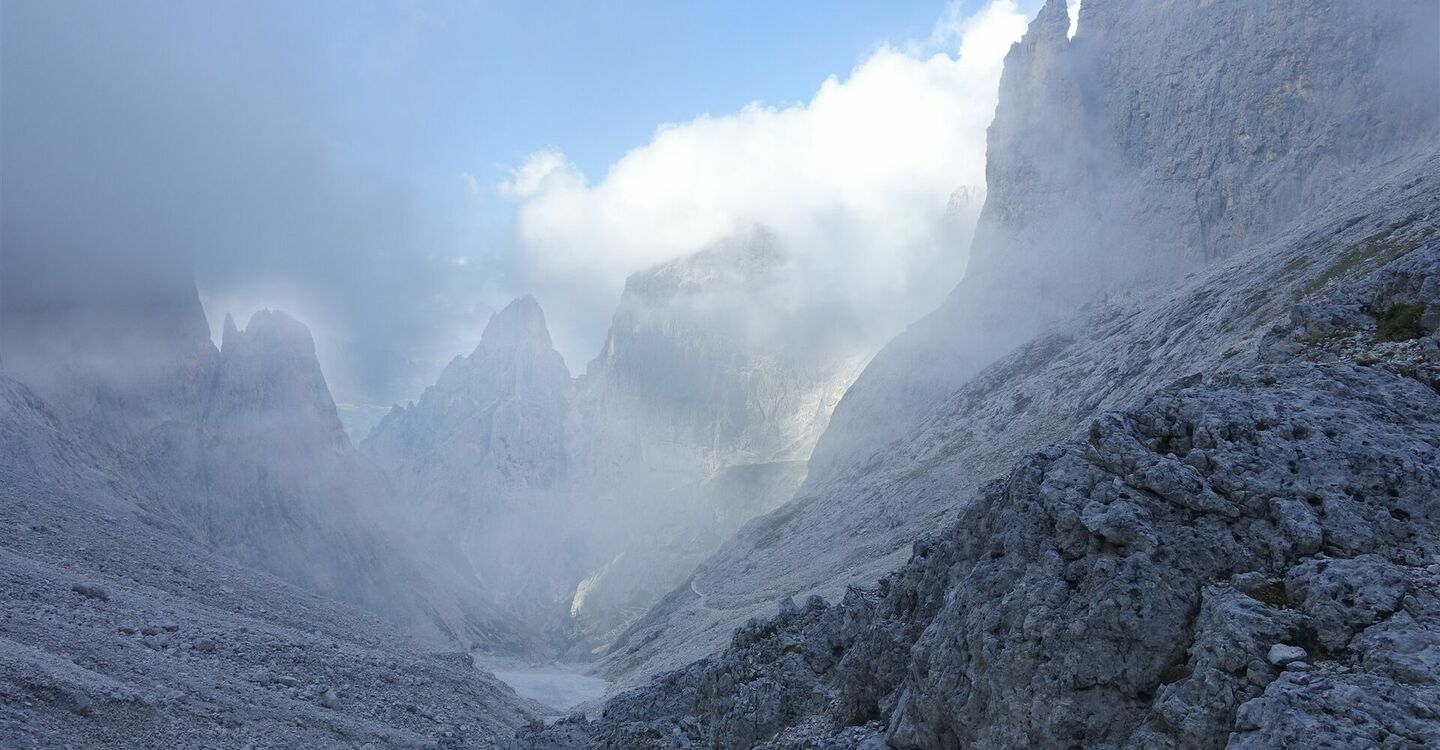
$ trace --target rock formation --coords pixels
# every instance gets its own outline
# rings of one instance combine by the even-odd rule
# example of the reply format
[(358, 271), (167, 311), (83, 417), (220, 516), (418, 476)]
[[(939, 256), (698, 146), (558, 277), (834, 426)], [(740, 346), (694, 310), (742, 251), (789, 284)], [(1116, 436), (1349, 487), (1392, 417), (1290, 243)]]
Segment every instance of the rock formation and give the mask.
[(527, 296), (494, 316), (473, 354), (455, 360), (414, 405), (396, 408), (365, 442), (364, 448), (389, 469), (418, 519), (413, 531), (420, 539), (442, 536), (467, 568), (562, 651), (586, 657), (670, 589), (740, 524), (787, 501), (804, 476), (805, 461), (861, 359), (856, 353), (802, 346), (783, 336), (785, 308), (776, 306), (787, 258), (768, 233), (758, 230), (635, 275), (629, 279), (601, 353), (573, 384), (550, 340), (539, 305)]
[[(1294, 309), (1267, 331), (1243, 334), (1251, 351), (1221, 357), (1211, 374), (1191, 373), (1109, 412), (1077, 408), (1063, 418), (1085, 423), (1081, 439), (1031, 452), (968, 498), (935, 496), (953, 520), (914, 544), (908, 562), (870, 587), (851, 587), (834, 601), (782, 599), (778, 616), (752, 620), (734, 633), (729, 648), (613, 698), (594, 722), (581, 716), (521, 731), (514, 748), (1087, 747), (1427, 747), (1440, 741), (1440, 654), (1435, 647), (1440, 620), (1440, 320), (1423, 312), (1440, 304), (1440, 230), (1429, 217), (1440, 215), (1440, 181), (1433, 157), (1381, 191), (1397, 224), (1378, 234), (1350, 219), (1318, 227), (1300, 243), (1247, 260), (1299, 278), (1267, 288)], [(1040, 341), (1000, 361), (955, 400), (992, 420), (1025, 419), (1026, 408), (985, 396), (987, 386), (1008, 400), (1027, 394), (1040, 369), (1076, 374), (1074, 356), (1104, 357), (1104, 337), (1126, 342), (1117, 349), (1184, 358), (1183, 326), (1154, 327), (1156, 321), (1208, 323), (1199, 304), (1178, 312), (1173, 301), (1214, 301), (1223, 332), (1256, 312), (1225, 296), (1243, 270), (1237, 262), (1177, 294), (1137, 300), (1087, 317), (1101, 341)], [(911, 474), (934, 473), (958, 445), (935, 445), (907, 469)], [(1142, 349), (1127, 344), (1158, 332), (1166, 340)], [(976, 419), (967, 430), (1006, 429)], [(1082, 378), (1066, 380), (1086, 394)]]
[[(1100, 410), (1122, 406), (1180, 377), (1241, 367), (1256, 360), (1260, 337), (1298, 302), (1420, 245), (1432, 228), (1434, 160), (1440, 117), (1434, 79), (1396, 72), (1401, 59), (1420, 67), (1437, 65), (1434, 6), (1299, 2), (1176, 4), (1084, 4), (1075, 38), (1066, 39), (1063, 3), (1050, 2), (1008, 58), (989, 146), (989, 187), (966, 277), (945, 305), (882, 350), (846, 394), (811, 459), (809, 476), (791, 504), (752, 522), (616, 642), (601, 669), (610, 676), (636, 680), (714, 651), (735, 627), (785, 595), (841, 595), (848, 584), (871, 582), (904, 562), (911, 540), (955, 519), (954, 497), (966, 497), (1025, 453), (1082, 432)], [(1210, 32), (1241, 40), (1220, 44)]]
[(466, 654), (432, 654), (424, 643), (387, 622), (230, 560), (191, 540), (167, 520), (166, 509), (100, 451), (75, 435), (39, 397), (6, 374), (0, 374), (0, 623), (0, 746), (22, 750), (59, 747), (130, 748), (139, 745), (213, 748), (371, 746), (400, 747), (490, 747), (536, 711), (493, 678), (475, 669)]

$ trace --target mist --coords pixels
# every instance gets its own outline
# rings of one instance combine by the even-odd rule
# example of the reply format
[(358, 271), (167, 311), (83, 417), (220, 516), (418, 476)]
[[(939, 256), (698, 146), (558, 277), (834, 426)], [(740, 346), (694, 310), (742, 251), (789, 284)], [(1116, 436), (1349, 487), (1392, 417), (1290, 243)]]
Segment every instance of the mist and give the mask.
[(1440, 4), (1338, 0), (936, 0), (775, 2), (197, 3), (0, 2), (0, 715), (0, 747), (347, 747), (533, 748), (1170, 746), (1440, 744), (1440, 719), (1423, 712), (1440, 677), (1430, 644), (1440, 629), (1440, 499)]
[(870, 39), (846, 68), (809, 82), (800, 101), (765, 102), (657, 123), (591, 178), (567, 153), (572, 144), (540, 144), (487, 172), (456, 160), (438, 183), (430, 166), (396, 167), (417, 149), (394, 145), (467, 127), (384, 113), (362, 97), (389, 95), (391, 108), (421, 104), (403, 85), (451, 19), (476, 20), (452, 8), (382, 8), (338, 21), (319, 6), (53, 3), (5, 6), (0, 123), (0, 364), (50, 405), (59, 420), (140, 486), (145, 516), (242, 563), (404, 622), (421, 634), (492, 654), (590, 660), (749, 519), (784, 505), (806, 476), (806, 462), (845, 391), (883, 343), (940, 303), (965, 273), (974, 226), (985, 200), (985, 141), (1006, 53), (1025, 30), (1026, 14), (1011, 0), (936, 8), (915, 38)]

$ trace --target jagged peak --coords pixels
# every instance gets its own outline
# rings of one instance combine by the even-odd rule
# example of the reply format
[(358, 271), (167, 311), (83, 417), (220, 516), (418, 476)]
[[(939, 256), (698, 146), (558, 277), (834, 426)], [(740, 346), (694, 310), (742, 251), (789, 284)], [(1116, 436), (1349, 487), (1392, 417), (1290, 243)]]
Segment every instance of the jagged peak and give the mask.
[(1026, 40), (1032, 40), (1038, 42), (1058, 41), (1062, 43), (1068, 40), (1070, 21), (1068, 6), (1066, 0), (1048, 0), (1029, 26), (1025, 35)]
[(526, 294), (510, 302), (505, 308), (491, 316), (482, 335), (480, 348), (524, 346), (546, 349), (553, 348), (543, 310), (532, 295)]
[(263, 309), (253, 313), (244, 329), (235, 329), (233, 319), (227, 315), (225, 332), (222, 338), (222, 353), (232, 355), (240, 351), (291, 349), (304, 358), (315, 359), (315, 347), (313, 338), (307, 326), (284, 312), (276, 310)]
[(222, 350), (225, 346), (227, 341), (232, 341), (238, 333), (238, 329), (231, 313), (227, 312), (224, 319), (221, 342)]

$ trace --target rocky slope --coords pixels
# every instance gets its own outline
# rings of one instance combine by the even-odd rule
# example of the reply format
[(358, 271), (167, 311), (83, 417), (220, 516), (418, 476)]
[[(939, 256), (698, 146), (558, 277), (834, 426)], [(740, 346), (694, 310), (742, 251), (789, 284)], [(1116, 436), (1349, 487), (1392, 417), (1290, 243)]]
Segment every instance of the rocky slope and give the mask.
[[(1293, 2), (1184, 4), (1156, 1), (1120, 6), (1102, 2), (1083, 5), (1076, 37), (1066, 39), (1062, 3), (1049, 3), (1007, 59), (999, 108), (990, 133), (989, 192), (966, 278), (946, 305), (881, 351), (846, 395), (811, 459), (810, 475), (792, 503), (751, 523), (615, 643), (600, 668), (604, 674), (633, 682), (715, 651), (735, 627), (787, 595), (839, 596), (848, 584), (870, 582), (903, 563), (912, 540), (956, 519), (955, 497), (966, 497), (1021, 456), (1058, 439), (1082, 435), (1093, 418), (1188, 375), (1239, 370), (1258, 362), (1260, 338), (1295, 306), (1421, 246), (1433, 236), (1440, 104), (1432, 82), (1392, 74), (1402, 58), (1418, 69), (1436, 61), (1436, 47), (1410, 44), (1435, 30), (1435, 7)], [(1247, 198), (1209, 201), (1209, 176), (1223, 176), (1220, 193)], [(1213, 43), (1209, 29), (1234, 30), (1238, 45)]]
[(531, 715), (512, 691), (476, 669), (465, 654), (438, 655), (393, 625), (228, 560), (186, 538), (167, 518), (165, 508), (85, 441), (77, 439), (38, 397), (7, 375), (0, 375), (0, 628), (0, 744), (8, 748), (98, 747), (488, 747)]
[[(814, 595), (802, 607), (784, 598), (778, 616), (745, 624), (725, 650), (614, 698), (595, 722), (578, 715), (550, 727), (531, 725), (511, 746), (519, 748), (978, 747), (1428, 747), (1440, 742), (1440, 482), (1440, 277), (1440, 175), (1431, 159), (1383, 193), (1389, 204), (1414, 212), (1383, 232), (1354, 239), (1355, 220), (1324, 228), (1307, 239), (1339, 249), (1327, 254), (1305, 241), (1251, 261), (1276, 269), (1260, 305), (1293, 304), (1289, 317), (1262, 334), (1246, 332), (1247, 349), (1220, 358), (1211, 374), (1190, 373), (1115, 412), (1072, 406), (1067, 419), (1085, 423), (1081, 439), (1032, 452), (970, 495), (934, 496), (951, 520), (913, 545), (909, 561), (871, 587), (849, 589), (832, 603)], [(1024, 375), (1027, 358), (1074, 377), (1077, 356), (1104, 355), (1102, 341), (1186, 330), (1153, 325), (1179, 313), (1217, 333), (1255, 311), (1220, 295), (1243, 269), (1223, 267), (1180, 293), (1214, 303), (1177, 313), (1169, 299), (1139, 300), (1094, 315), (1088, 322), (1111, 330), (1077, 350), (1064, 340), (1038, 341), (979, 376)], [(1183, 356), (1186, 338), (1171, 334), (1161, 347), (1126, 347), (1144, 358)], [(979, 385), (953, 402), (987, 410)], [(1027, 418), (1013, 403), (989, 413), (993, 421)], [(939, 464), (918, 456), (909, 472), (934, 473)]]

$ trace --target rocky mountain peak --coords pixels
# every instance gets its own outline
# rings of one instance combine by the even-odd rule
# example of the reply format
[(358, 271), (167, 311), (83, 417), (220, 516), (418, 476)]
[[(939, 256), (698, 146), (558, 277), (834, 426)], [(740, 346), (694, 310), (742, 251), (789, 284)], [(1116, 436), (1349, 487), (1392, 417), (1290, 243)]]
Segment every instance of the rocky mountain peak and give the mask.
[(284, 351), (305, 358), (313, 358), (315, 354), (314, 341), (307, 326), (282, 311), (263, 309), (253, 314), (243, 331), (235, 328), (233, 318), (227, 313), (225, 334), (222, 338), (222, 354), (238, 354), (261, 351)]
[(543, 310), (533, 296), (527, 294), (512, 301), (504, 308), (492, 316), (482, 335), (480, 348), (494, 350), (523, 347), (547, 352), (553, 347)]
[(243, 415), (265, 415), (263, 419), (249, 419), (246, 431), (258, 430), (281, 438), (280, 433), (302, 428), (326, 436), (324, 442), (348, 443), (316, 354), (314, 342), (308, 327), (284, 312), (269, 310), (255, 312), (243, 330), (237, 329), (228, 315), (208, 410), (210, 419), (226, 420)]
[(1021, 43), (1034, 46), (1045, 44), (1062, 44), (1068, 41), (1069, 17), (1066, 0), (1047, 0), (1029, 27)]
[(223, 349), (226, 342), (234, 339), (238, 334), (238, 328), (231, 313), (227, 312), (224, 319), (221, 343)]

